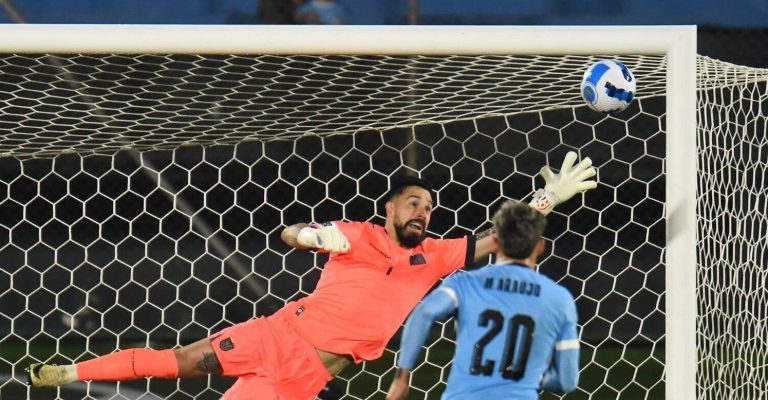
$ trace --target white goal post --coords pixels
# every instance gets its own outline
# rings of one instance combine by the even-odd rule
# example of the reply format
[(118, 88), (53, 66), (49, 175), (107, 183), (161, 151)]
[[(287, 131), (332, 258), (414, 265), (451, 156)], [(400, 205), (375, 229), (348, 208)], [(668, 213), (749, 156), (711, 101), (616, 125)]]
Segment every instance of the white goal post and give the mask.
[[(666, 399), (696, 399), (696, 320), (697, 312), (696, 289), (696, 187), (697, 183), (696, 116), (696, 28), (692, 26), (362, 26), (202, 26), (120, 25), (1, 25), (0, 30), (0, 53), (17, 54), (226, 54), (249, 55), (393, 55), (464, 56), (487, 55), (653, 55), (666, 57), (666, 111), (664, 116), (667, 154), (663, 164), (666, 178), (666, 235), (665, 350)], [(638, 96), (643, 97), (644, 77), (638, 73)], [(583, 71), (572, 71), (577, 76)]]

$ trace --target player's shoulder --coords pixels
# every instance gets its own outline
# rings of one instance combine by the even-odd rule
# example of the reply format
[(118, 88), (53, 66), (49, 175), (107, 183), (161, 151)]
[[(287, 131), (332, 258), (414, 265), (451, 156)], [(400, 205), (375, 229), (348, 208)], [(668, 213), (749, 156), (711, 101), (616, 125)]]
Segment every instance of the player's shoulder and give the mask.
[(574, 297), (570, 290), (566, 287), (553, 281), (554, 285), (554, 290), (556, 290), (560, 299), (563, 303), (568, 304), (574, 302)]
[(328, 224), (333, 224), (339, 227), (358, 230), (362, 232), (369, 232), (373, 233), (378, 231), (382, 231), (385, 229), (381, 226), (370, 222), (362, 221), (354, 221), (338, 220), (336, 221), (328, 222)]
[(371, 226), (371, 227), (375, 226), (379, 226), (370, 222), (364, 221), (360, 221), (338, 220), (334, 220), (336, 221), (331, 221), (324, 224), (327, 224), (346, 225), (353, 226), (366, 227)]
[(563, 301), (573, 301), (573, 296), (569, 289), (563, 285), (557, 282), (551, 278), (541, 273), (535, 273), (538, 275), (539, 283), (543, 286), (541, 287), (546, 287), (547, 291), (551, 293), (551, 297), (557, 298)]
[(462, 270), (457, 270), (443, 279), (443, 283), (448, 286), (460, 286), (464, 283), (479, 280), (477, 279), (482, 277), (479, 273), (483, 270), (474, 270), (470, 271)]
[[(426, 237), (419, 245), (426, 251), (436, 250), (440, 251), (444, 251), (446, 247), (444, 246), (446, 245), (450, 246), (462, 240), (467, 240), (467, 235), (459, 237), (453, 238), (444, 238)], [(441, 248), (441, 243), (443, 245)]]
[(481, 268), (470, 270), (457, 270), (445, 279), (450, 282), (463, 283), (471, 284), (476, 283), (484, 284), (489, 279), (493, 279), (499, 276), (499, 268), (495, 268), (492, 264)]

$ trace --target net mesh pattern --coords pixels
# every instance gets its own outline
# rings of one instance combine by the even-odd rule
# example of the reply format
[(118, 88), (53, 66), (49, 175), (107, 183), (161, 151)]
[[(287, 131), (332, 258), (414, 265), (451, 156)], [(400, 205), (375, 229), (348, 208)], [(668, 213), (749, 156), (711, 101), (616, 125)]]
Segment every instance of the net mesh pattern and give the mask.
[(768, 252), (765, 244), (768, 233), (768, 191), (768, 134), (766, 120), (768, 116), (768, 70), (747, 68), (701, 58), (699, 65), (699, 82), (703, 82), (698, 98), (699, 131), (698, 142), (699, 165), (698, 169), (699, 187), (697, 206), (698, 238), (698, 288), (699, 314), (697, 330), (699, 399), (755, 399), (768, 397), (765, 366), (768, 349), (766, 330), (765, 280), (768, 276)]
[[(234, 144), (244, 140), (262, 140), (316, 134), (352, 133), (367, 129), (383, 129), (429, 122), (440, 122), (581, 104), (578, 88), (582, 70), (596, 57), (490, 56), (483, 57), (287, 56), (103, 55), (10, 55), (0, 59), (0, 127), (5, 133), (0, 140), (0, 154), (23, 156), (50, 156), (70, 151), (81, 153), (107, 153), (127, 148), (140, 150), (169, 149), (187, 144)], [(643, 96), (663, 93), (663, 81), (657, 71), (663, 59), (636, 56), (628, 60), (640, 75), (648, 76)]]
[[(233, 382), (224, 378), (185, 380), (142, 380), (117, 384), (82, 384), (56, 390), (33, 392), (21, 385), (26, 364), (36, 361), (66, 363), (129, 347), (170, 347), (188, 344), (229, 325), (274, 312), (287, 301), (310, 294), (317, 282), (325, 256), (288, 248), (279, 238), (282, 227), (291, 223), (341, 219), (383, 222), (382, 197), (392, 178), (404, 172), (417, 173), (434, 183), (438, 202), (429, 231), (435, 237), (453, 237), (488, 229), (490, 216), (504, 198), (526, 199), (542, 182), (536, 175), (543, 164), (557, 167), (569, 149), (594, 159), (600, 187), (559, 207), (549, 217), (548, 248), (539, 270), (567, 287), (577, 300), (582, 350), (580, 387), (566, 399), (659, 399), (664, 394), (665, 194), (665, 61), (663, 57), (621, 56), (639, 79), (639, 99), (622, 113), (608, 116), (587, 110), (577, 93), (582, 70), (600, 57), (386, 57), (162, 56), (6, 55), (0, 58), (0, 152), (0, 319), (0, 389), (3, 398), (98, 399), (138, 398), (215, 399)], [(734, 66), (699, 57), (698, 329), (698, 397), (753, 399), (766, 395), (762, 378), (765, 244), (765, 71)], [(414, 375), (412, 398), (438, 399), (451, 366), (454, 327), (452, 321), (436, 325)], [(348, 368), (333, 383), (346, 399), (382, 398), (391, 380), (399, 339), (396, 335), (381, 359)]]

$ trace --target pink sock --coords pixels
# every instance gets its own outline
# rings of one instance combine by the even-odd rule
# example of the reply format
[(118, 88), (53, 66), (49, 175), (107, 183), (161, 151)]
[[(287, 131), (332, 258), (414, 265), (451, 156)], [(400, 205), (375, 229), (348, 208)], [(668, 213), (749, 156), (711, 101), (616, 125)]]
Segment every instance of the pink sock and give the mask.
[(131, 380), (145, 377), (178, 378), (178, 364), (173, 350), (155, 350), (140, 348), (119, 351), (82, 362), (76, 364), (78, 379), (83, 380), (108, 381), (120, 381)]

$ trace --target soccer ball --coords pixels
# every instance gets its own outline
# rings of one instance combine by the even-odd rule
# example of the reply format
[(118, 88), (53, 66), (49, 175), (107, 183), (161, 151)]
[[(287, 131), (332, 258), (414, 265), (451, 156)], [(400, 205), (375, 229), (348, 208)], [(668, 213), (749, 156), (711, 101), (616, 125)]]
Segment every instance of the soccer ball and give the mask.
[(634, 75), (624, 64), (617, 60), (600, 60), (589, 67), (584, 74), (581, 85), (581, 94), (583, 99), (592, 110), (605, 113), (612, 113), (621, 111), (628, 107), (635, 97), (636, 83)]

